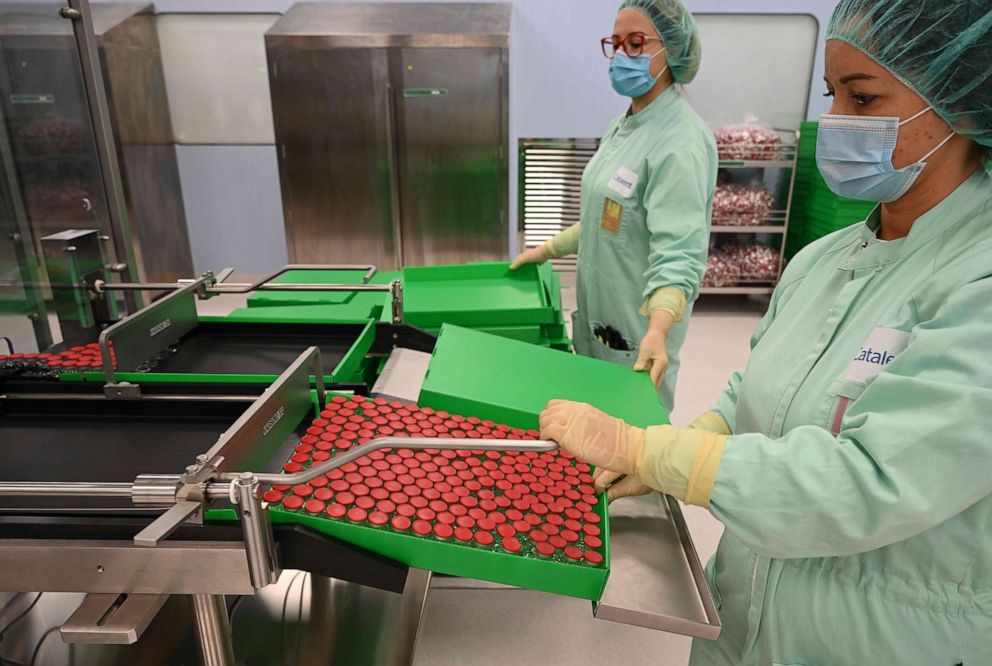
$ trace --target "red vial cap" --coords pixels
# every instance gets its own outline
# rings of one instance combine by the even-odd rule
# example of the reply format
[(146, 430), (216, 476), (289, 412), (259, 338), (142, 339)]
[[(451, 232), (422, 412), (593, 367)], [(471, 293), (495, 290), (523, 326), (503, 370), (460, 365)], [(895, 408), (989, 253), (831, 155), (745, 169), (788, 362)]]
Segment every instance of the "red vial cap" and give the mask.
[(487, 517), (488, 513), (484, 510), (478, 507), (475, 507), (468, 510), (468, 516), (469, 516), (478, 521), (479, 520)]
[(282, 504), (286, 509), (294, 510), (298, 510), (303, 506), (304, 502), (303, 498), (299, 496), (295, 495), (291, 495), (284, 498)]
[(396, 504), (390, 500), (386, 499), (377, 502), (377, 507), (380, 511), (385, 513), (390, 514), (396, 511)]
[(312, 494), (314, 489), (308, 484), (301, 484), (293, 487), (293, 493), (298, 496), (303, 497), (308, 497)]
[(584, 544), (590, 548), (598, 549), (602, 547), (602, 540), (598, 537), (588, 535), (584, 537)]
[(442, 512), (437, 514), (436, 518), (439, 523), (445, 524), (449, 525), (455, 523), (456, 517), (452, 514), (448, 512)]
[(559, 535), (549, 537), (548, 542), (550, 545), (557, 549), (561, 549), (568, 546), (568, 542), (563, 538)]
[(331, 499), (333, 495), (332, 491), (329, 488), (323, 487), (315, 490), (313, 497), (326, 502)]
[(529, 533), (531, 540), (537, 543), (544, 542), (548, 541), (549, 536), (542, 531), (538, 530), (534, 530)]
[(521, 549), (521, 545), (519, 541), (512, 536), (506, 536), (502, 539), (501, 543), (504, 549), (511, 553), (517, 553)]
[(406, 517), (411, 517), (415, 515), (416, 511), (415, 507), (410, 504), (398, 504), (396, 511), (399, 515)]
[(577, 533), (571, 530), (565, 530), (561, 531), (561, 535), (567, 542), (572, 543), (577, 542), (579, 537)]
[(546, 542), (538, 543), (535, 546), (538, 553), (543, 556), (548, 557), (553, 556), (555, 552), (555, 548)]
[(434, 524), (433, 530), (434, 534), (439, 538), (444, 539), (449, 539), (453, 534), (453, 529), (450, 525), (442, 523)]
[(278, 490), (272, 489), (267, 491), (263, 495), (263, 500), (271, 504), (276, 504), (282, 501), (283, 497), (283, 493)]
[(541, 517), (535, 514), (527, 514), (524, 518), (524, 520), (534, 527), (539, 526), (542, 522)]
[(471, 541), (473, 537), (473, 534), (471, 530), (463, 527), (459, 527), (454, 530), (454, 534), (456, 538), (460, 541), (465, 542)]
[(593, 524), (586, 524), (582, 526), (582, 530), (586, 535), (595, 536), (599, 536), (601, 532), (600, 528)]
[(311, 499), (305, 503), (305, 509), (308, 513), (315, 514), (320, 514), (325, 510), (326, 504), (325, 502), (317, 499)]
[(582, 529), (582, 525), (578, 520), (569, 519), (564, 522), (564, 526), (566, 529), (578, 532)]
[(351, 487), (349, 483), (343, 479), (338, 479), (331, 481), (330, 486), (335, 492), (342, 492), (347, 490)]
[(341, 492), (336, 494), (335, 501), (343, 505), (352, 505), (355, 501), (355, 497), (349, 492)]
[(546, 522), (557, 527), (561, 527), (563, 525), (564, 521), (560, 515), (555, 514), (551, 513), (546, 518)]
[(312, 457), (315, 462), (321, 462), (326, 460), (330, 458), (330, 452), (325, 450), (320, 450), (313, 453)]
[(458, 517), (456, 522), (459, 527), (468, 528), (472, 528), (476, 526), (476, 520), (468, 515)]
[(541, 531), (550, 536), (555, 535), (559, 533), (559, 528), (554, 525), (550, 523), (546, 523), (540, 527)]
[(583, 552), (578, 548), (574, 546), (569, 546), (564, 549), (565, 555), (570, 559), (575, 560), (579, 560), (583, 559)]
[(371, 509), (375, 506), (376, 502), (372, 497), (368, 496), (364, 496), (356, 498), (355, 505), (358, 507), (367, 510)]
[(467, 515), (468, 510), (464, 506), (460, 504), (453, 504), (449, 506), (449, 512), (456, 516), (463, 516)]
[(497, 530), (498, 534), (502, 537), (507, 538), (511, 538), (515, 536), (518, 532), (508, 523), (498, 525)]
[(432, 533), (432, 526), (428, 521), (424, 520), (415, 520), (412, 525), (414, 532), (420, 535), (425, 536)]
[(385, 525), (389, 521), (389, 517), (386, 513), (379, 511), (374, 511), (368, 514), (368, 520), (371, 524), (379, 526)]
[(585, 513), (583, 517), (586, 522), (596, 524), (600, 523), (601, 519), (597, 513), (591, 511)]
[(586, 560), (590, 563), (596, 565), (603, 563), (603, 557), (600, 553), (591, 550), (587, 550), (583, 555)]
[(393, 528), (400, 531), (405, 531), (410, 529), (411, 523), (410, 519), (405, 516), (399, 515), (393, 517), (390, 523)]
[(378, 501), (385, 500), (389, 499), (390, 494), (385, 488), (377, 487), (372, 489), (370, 493), (373, 498)]
[(295, 462), (287, 462), (283, 467), (284, 471), (291, 474), (298, 472), (302, 470), (302, 464)]
[(478, 531), (475, 535), (475, 541), (479, 544), (484, 546), (488, 546), (494, 544), (494, 539), (493, 535), (489, 532), (485, 531)]
[(420, 508), (417, 512), (417, 517), (422, 520), (427, 521), (431, 521), (435, 520), (436, 516), (436, 512), (428, 508)]

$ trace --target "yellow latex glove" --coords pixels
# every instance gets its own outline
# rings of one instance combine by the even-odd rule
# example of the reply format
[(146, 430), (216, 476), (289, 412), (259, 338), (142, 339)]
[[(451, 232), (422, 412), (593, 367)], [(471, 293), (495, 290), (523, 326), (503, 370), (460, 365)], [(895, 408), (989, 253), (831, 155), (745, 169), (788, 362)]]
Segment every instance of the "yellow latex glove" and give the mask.
[(510, 270), (515, 270), (524, 264), (535, 263), (540, 264), (552, 259), (560, 258), (578, 252), (581, 230), (581, 223), (576, 223), (552, 237), (541, 246), (520, 253), (510, 264)]
[(534, 248), (529, 249), (517, 255), (509, 266), (510, 270), (516, 270), (521, 266), (528, 264), (540, 264), (544, 263), (550, 259), (547, 244)]
[[(700, 429), (669, 426), (653, 426), (645, 430), (631, 426), (587, 404), (561, 400), (551, 400), (540, 415), (541, 437), (559, 442), (560, 447), (599, 469), (630, 477), (637, 477), (644, 486), (669, 494), (688, 503), (708, 506), (727, 437)], [(629, 481), (619, 492), (640, 490), (634, 481)]]
[(667, 334), (659, 329), (649, 328), (639, 345), (637, 359), (633, 367), (636, 372), (648, 371), (653, 385), (657, 388), (661, 384), (668, 369), (669, 361), (666, 348), (667, 342)]
[(593, 473), (594, 487), (597, 495), (606, 492), (608, 503), (620, 498), (647, 495), (655, 490), (643, 483), (637, 475), (624, 475), (601, 468), (596, 468)]

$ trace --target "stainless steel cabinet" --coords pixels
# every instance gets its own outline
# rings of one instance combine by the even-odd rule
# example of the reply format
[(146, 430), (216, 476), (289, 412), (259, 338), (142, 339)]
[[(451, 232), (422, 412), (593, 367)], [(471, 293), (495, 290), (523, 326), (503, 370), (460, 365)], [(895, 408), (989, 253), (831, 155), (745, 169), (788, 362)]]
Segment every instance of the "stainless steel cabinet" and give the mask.
[(504, 258), (507, 251), (507, 139), (508, 135), (507, 68), (510, 4), (450, 3), (302, 4), (297, 4), (265, 35), (288, 245), (292, 261), (301, 263), (371, 261), (382, 267)]

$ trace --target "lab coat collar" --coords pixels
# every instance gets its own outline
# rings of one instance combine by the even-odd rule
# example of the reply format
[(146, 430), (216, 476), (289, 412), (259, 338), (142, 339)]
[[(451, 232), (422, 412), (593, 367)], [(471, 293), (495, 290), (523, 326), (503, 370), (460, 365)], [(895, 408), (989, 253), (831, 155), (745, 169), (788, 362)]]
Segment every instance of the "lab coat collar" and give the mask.
[(626, 132), (635, 130), (640, 127), (650, 123), (662, 116), (675, 104), (680, 94), (673, 83), (657, 98), (646, 107), (636, 114), (631, 115), (629, 108), (627, 114), (622, 120), (619, 127), (620, 131)]
[(862, 225), (858, 251), (841, 265), (841, 270), (854, 270), (884, 266), (901, 260), (956, 226), (970, 219), (987, 200), (992, 192), (989, 176), (984, 169), (980, 168), (942, 201), (915, 221), (907, 237), (889, 241), (882, 241), (876, 236), (880, 228), (881, 206), (876, 207)]

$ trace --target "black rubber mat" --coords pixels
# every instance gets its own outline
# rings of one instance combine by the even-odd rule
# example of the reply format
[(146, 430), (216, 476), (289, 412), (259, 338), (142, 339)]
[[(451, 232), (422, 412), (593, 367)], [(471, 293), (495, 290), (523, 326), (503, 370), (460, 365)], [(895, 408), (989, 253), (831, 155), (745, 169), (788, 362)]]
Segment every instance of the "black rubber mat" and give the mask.
[(318, 346), (325, 375), (330, 373), (345, 356), (357, 340), (364, 327), (360, 325), (253, 324), (247, 323), (228, 324), (203, 322), (179, 343), (176, 351), (157, 362), (149, 371), (156, 373), (179, 373), (233, 375), (279, 375), (309, 346)]

